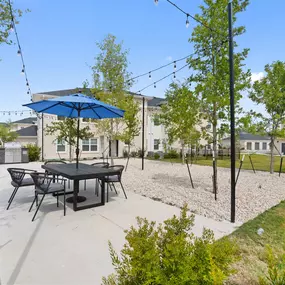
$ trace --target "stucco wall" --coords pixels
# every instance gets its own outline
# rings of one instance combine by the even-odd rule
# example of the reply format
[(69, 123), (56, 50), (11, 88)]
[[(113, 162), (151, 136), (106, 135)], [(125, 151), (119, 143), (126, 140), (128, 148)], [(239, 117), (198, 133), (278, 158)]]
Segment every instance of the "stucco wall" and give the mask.
[(37, 143), (37, 137), (18, 137), (15, 141), (15, 142), (19, 142), (23, 148), (25, 146), (28, 144), (32, 144), (36, 145)]

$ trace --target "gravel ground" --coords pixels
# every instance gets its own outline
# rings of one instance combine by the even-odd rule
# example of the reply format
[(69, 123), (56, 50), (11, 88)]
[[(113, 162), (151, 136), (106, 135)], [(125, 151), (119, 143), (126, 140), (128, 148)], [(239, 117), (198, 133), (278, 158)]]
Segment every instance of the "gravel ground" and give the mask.
[[(225, 168), (218, 168), (218, 198), (215, 202), (212, 190), (212, 168), (208, 166), (203, 166), (193, 165), (190, 167), (195, 188), (196, 189), (192, 189), (190, 182), (186, 165), (149, 160), (145, 160), (145, 170), (141, 171), (141, 160), (131, 158), (129, 164), (128, 169), (123, 175), (123, 182), (127, 191), (132, 191), (147, 197), (180, 207), (186, 202), (192, 212), (218, 220), (230, 220), (230, 170)], [(285, 199), (285, 173), (280, 177), (276, 174), (272, 175), (266, 172), (256, 172), (255, 175), (252, 171), (242, 170), (236, 188), (236, 222), (243, 223), (251, 219)], [(125, 164), (126, 160), (117, 160), (116, 164)]]
[[(127, 171), (123, 173), (123, 182), (126, 192), (132, 191), (138, 194), (172, 205), (180, 207), (187, 203), (189, 207), (190, 211), (220, 221), (225, 220), (230, 221), (230, 170), (225, 168), (218, 168), (218, 198), (215, 202), (212, 190), (212, 168), (208, 166), (203, 166), (193, 165), (190, 167), (195, 188), (196, 189), (192, 189), (186, 165), (150, 160), (145, 160), (145, 170), (141, 171), (141, 160), (132, 158), (131, 157)], [(242, 170), (240, 174), (236, 190), (236, 223), (243, 223), (255, 217), (266, 210), (278, 204), (281, 200), (285, 200), (285, 173), (280, 177), (276, 174), (272, 175), (266, 172), (256, 172), (256, 174), (248, 170)], [(6, 168), (11, 167), (19, 167), (42, 170), (40, 161), (32, 163), (17, 165), (1, 165), (0, 170), (0, 177), (9, 177)], [(5, 180), (1, 180), (0, 190), (10, 185), (10, 179)], [(126, 159), (117, 159), (114, 164), (121, 164), (125, 165)], [(91, 163), (95, 161), (82, 161), (85, 163)]]

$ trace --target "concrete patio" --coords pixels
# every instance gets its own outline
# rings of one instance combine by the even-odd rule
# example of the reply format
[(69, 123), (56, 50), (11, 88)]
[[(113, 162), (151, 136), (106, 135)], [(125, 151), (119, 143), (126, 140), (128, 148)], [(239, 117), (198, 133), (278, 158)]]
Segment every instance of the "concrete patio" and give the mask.
[[(127, 201), (120, 190), (118, 196), (112, 193), (110, 200), (105, 206), (77, 212), (73, 211), (68, 203), (67, 216), (63, 217), (63, 206), (56, 207), (56, 199), (52, 196), (45, 199), (35, 221), (30, 222), (35, 209), (29, 214), (28, 210), (33, 198), (33, 187), (20, 188), (10, 209), (6, 211), (7, 201), (13, 189), (10, 183), (10, 178), (6, 169), (10, 167), (19, 167), (41, 170), (41, 163), (30, 163), (19, 165), (0, 165), (0, 224), (1, 228), (0, 243), (0, 284), (5, 285), (19, 284), (23, 285), (60, 284), (93, 284), (101, 284), (102, 276), (106, 276), (113, 271), (108, 248), (109, 239), (118, 252), (126, 240), (124, 230), (136, 224), (135, 217), (139, 216), (160, 222), (180, 212), (179, 208), (161, 203), (139, 195), (126, 188), (128, 199)], [(193, 231), (196, 235), (200, 235), (204, 227), (212, 229), (217, 238), (229, 234), (236, 228), (228, 222), (219, 222), (196, 214)], [(94, 181), (87, 181), (88, 190), (81, 193), (89, 199), (94, 199)]]

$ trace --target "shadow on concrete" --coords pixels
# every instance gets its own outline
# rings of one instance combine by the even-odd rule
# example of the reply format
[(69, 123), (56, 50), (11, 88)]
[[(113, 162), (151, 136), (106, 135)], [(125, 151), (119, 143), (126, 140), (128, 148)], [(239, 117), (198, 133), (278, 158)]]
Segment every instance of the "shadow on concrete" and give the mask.
[(40, 220), (37, 225), (35, 229), (27, 243), (11, 275), (7, 283), (7, 285), (14, 285), (16, 281), (28, 255), (33, 245), (35, 239), (38, 233), (39, 232), (45, 218), (45, 214), (42, 216), (41, 216)]

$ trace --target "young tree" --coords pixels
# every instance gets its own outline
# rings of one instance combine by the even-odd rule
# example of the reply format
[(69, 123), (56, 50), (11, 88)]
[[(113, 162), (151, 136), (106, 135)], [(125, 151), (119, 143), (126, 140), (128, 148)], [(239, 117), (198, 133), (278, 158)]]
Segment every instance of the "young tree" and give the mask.
[(170, 84), (169, 88), (166, 92), (166, 104), (161, 105), (161, 112), (158, 116), (159, 120), (166, 128), (167, 133), (170, 144), (177, 140), (180, 142), (182, 150), (182, 161), (184, 164), (185, 151), (185, 147), (187, 144), (191, 144), (196, 137), (196, 127), (199, 122), (199, 102), (190, 90), (188, 84), (180, 84), (174, 82)]
[(6, 123), (8, 124), (0, 124), (0, 145), (3, 147), (6, 142), (11, 142), (15, 141), (18, 136), (17, 132), (11, 130), (12, 126), (10, 122)]
[[(195, 83), (195, 95), (199, 97), (201, 101), (201, 116), (212, 124), (212, 133), (213, 153), (214, 157), (217, 158), (217, 146), (218, 142), (219, 126), (229, 125), (230, 95), (229, 88), (228, 39), (228, 21), (227, 8), (228, 0), (204, 0), (204, 4), (200, 6), (201, 14), (195, 16), (206, 25), (198, 24), (193, 31), (192, 36), (188, 41), (194, 44), (195, 57), (191, 57), (188, 62), (191, 68), (195, 71), (194, 75), (189, 78), (189, 81)], [(244, 49), (238, 52), (235, 52), (234, 57), (235, 87), (235, 96), (236, 112), (240, 111), (238, 103), (242, 96), (241, 92), (250, 86), (250, 71), (244, 71), (243, 62), (246, 58), (248, 54), (249, 49)], [(234, 34), (235, 38), (245, 32), (245, 26), (236, 27), (237, 18), (237, 14), (244, 11), (249, 3), (249, 0), (233, 0), (233, 18)], [(217, 168), (214, 163), (213, 170), (213, 176), (217, 178)], [(217, 179), (213, 179), (213, 183), (214, 191), (217, 191)], [(235, 49), (238, 43), (234, 42)]]
[(271, 161), (270, 166), (270, 173), (274, 173), (274, 143), (275, 139), (279, 136), (283, 138), (285, 134), (285, 130), (281, 128), (281, 125), (285, 123), (285, 62), (277, 61), (271, 64), (267, 64), (265, 67), (266, 76), (259, 81), (257, 81), (253, 84), (253, 88), (250, 93), (249, 98), (255, 103), (263, 105), (266, 109), (267, 115), (261, 114), (257, 114), (262, 120), (264, 130), (270, 138)]
[(132, 144), (135, 137), (139, 135), (140, 131), (140, 121), (137, 115), (139, 111), (140, 108), (138, 103), (130, 96), (126, 96), (124, 101), (125, 107), (122, 105), (123, 109), (126, 110), (123, 121), (124, 123), (124, 127), (123, 129), (117, 137), (119, 140), (125, 142), (125, 143), (128, 147), (128, 157), (130, 153), (130, 148)]
[[(13, 43), (12, 42), (12, 41), (8, 39), (9, 37), (10, 31), (13, 27), (12, 26), (12, 22), (11, 13), (10, 9), (9, 0), (0, 0), (0, 44), (4, 43), (9, 44)], [(13, 9), (12, 7), (13, 17), (14, 15), (14, 20), (17, 21), (17, 17), (18, 18), (22, 16), (22, 11), (18, 9)]]
[[(66, 120), (52, 122), (51, 125), (47, 126), (45, 129), (45, 133), (48, 135), (56, 135), (56, 139), (62, 141), (66, 141), (69, 146), (69, 160), (72, 161), (72, 146), (76, 146), (77, 140), (77, 119), (69, 118), (64, 119)], [(86, 139), (92, 138), (93, 136), (92, 132), (90, 132), (90, 130), (89, 126), (87, 126), (83, 128), (82, 127), (80, 128), (79, 137), (81, 140)]]
[(95, 122), (99, 133), (104, 133), (108, 138), (111, 141), (128, 136), (127, 140), (131, 142), (133, 138), (137, 133), (139, 121), (136, 119), (131, 123), (132, 118), (136, 118), (136, 115), (139, 109), (137, 107), (133, 97), (128, 94), (128, 90), (132, 85), (133, 81), (129, 79), (131, 75), (127, 70), (128, 64), (127, 55), (128, 57), (128, 51), (123, 49), (122, 43), (116, 43), (116, 36), (109, 34), (103, 41), (102, 43), (96, 43), (100, 51), (99, 55), (95, 58), (96, 62), (92, 69), (93, 69), (94, 88), (93, 87), (92, 92), (97, 99), (119, 108), (125, 110), (125, 117), (122, 119), (107, 119)]

